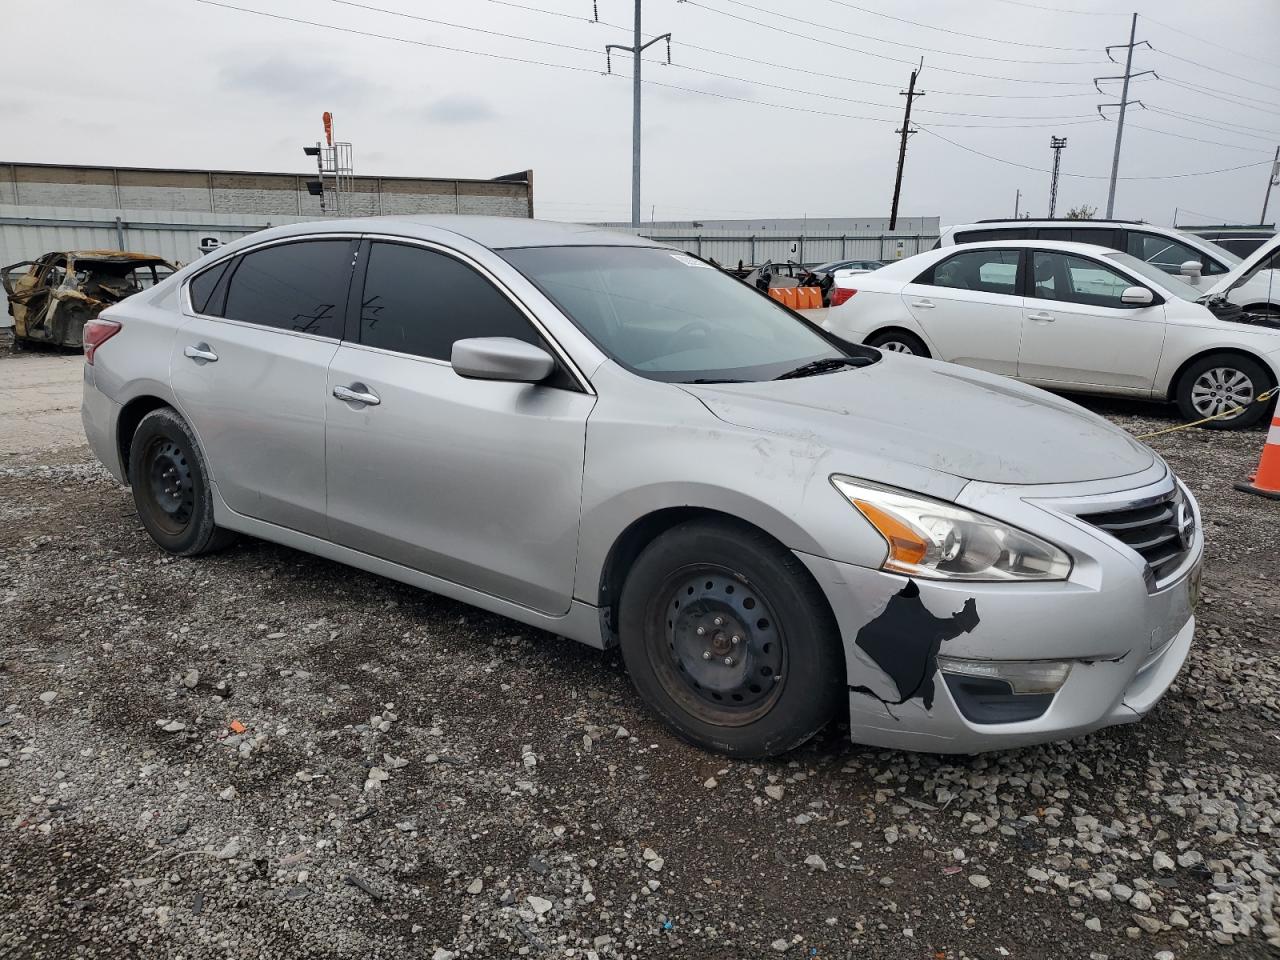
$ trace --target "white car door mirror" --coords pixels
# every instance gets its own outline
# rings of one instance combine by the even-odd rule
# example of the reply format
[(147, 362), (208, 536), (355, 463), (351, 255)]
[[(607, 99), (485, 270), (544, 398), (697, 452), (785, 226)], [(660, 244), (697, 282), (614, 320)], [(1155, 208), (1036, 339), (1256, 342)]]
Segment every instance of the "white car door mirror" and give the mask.
[(555, 368), (555, 361), (545, 350), (520, 340), (502, 337), (458, 339), (452, 346), (451, 361), (455, 373), (463, 378), (531, 383), (541, 382), (549, 377)]
[(1201, 262), (1197, 260), (1188, 260), (1181, 264), (1179, 270), (1180, 275), (1189, 278), (1193, 283), (1198, 281), (1201, 277), (1203, 268)]
[(1152, 304), (1155, 299), (1151, 290), (1145, 287), (1136, 285), (1126, 288), (1121, 295), (1121, 300), (1125, 305), (1135, 307), (1148, 306)]

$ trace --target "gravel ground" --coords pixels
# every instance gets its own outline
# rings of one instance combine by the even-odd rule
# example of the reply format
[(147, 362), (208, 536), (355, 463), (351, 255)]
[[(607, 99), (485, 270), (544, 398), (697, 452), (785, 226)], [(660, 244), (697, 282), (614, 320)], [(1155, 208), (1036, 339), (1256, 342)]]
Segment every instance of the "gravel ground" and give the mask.
[[(1255, 466), (1263, 435), (1189, 431), (1152, 440), (1201, 499), (1209, 545), (1198, 639), (1179, 681), (1145, 722), (1054, 745), (957, 760), (851, 746), (841, 725), (776, 763), (728, 762), (673, 739), (636, 701), (615, 651), (602, 653), (401, 585), (265, 543), (245, 540), (218, 556), (188, 562), (163, 557), (135, 520), (131, 499), (79, 447), (0, 457), (0, 956), (29, 958), (584, 957), (688, 956), (711, 960), (775, 955), (877, 958), (1248, 958), (1279, 955), (1280, 715), (1280, 506), (1230, 489)], [(1162, 408), (1094, 401), (1093, 407), (1137, 434), (1174, 423)]]

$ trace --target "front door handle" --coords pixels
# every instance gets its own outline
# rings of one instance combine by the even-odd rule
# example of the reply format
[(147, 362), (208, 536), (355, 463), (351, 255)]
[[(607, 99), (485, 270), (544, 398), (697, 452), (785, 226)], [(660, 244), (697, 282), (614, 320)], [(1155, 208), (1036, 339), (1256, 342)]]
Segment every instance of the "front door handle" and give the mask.
[(911, 306), (926, 309), (931, 309), (935, 307), (935, 304), (931, 301), (922, 299), (920, 300), (916, 300), (911, 303)]
[(202, 342), (196, 345), (188, 345), (184, 350), (184, 355), (198, 364), (218, 361), (218, 356), (207, 343)]
[(1054, 315), (1047, 312), (1042, 311), (1028, 314), (1028, 318), (1034, 321), (1047, 322), (1052, 322), (1056, 319)]
[(347, 402), (363, 404), (369, 406), (375, 406), (380, 404), (380, 398), (362, 383), (357, 382), (349, 386), (335, 386), (332, 392), (334, 397)]

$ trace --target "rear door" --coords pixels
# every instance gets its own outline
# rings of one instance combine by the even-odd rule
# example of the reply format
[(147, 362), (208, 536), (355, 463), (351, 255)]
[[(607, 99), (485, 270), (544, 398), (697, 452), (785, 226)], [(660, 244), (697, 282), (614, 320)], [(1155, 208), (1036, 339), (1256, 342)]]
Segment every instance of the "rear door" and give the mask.
[(1132, 307), (1121, 302), (1122, 290), (1141, 283), (1091, 258), (1055, 251), (1030, 251), (1030, 272), (1018, 372), (1020, 378), (1040, 383), (1114, 388), (1123, 392), (1146, 393), (1152, 388), (1165, 337), (1165, 313), (1161, 302), (1145, 307)]
[[(463, 379), (449, 363), (454, 341), (471, 337), (515, 337), (554, 350), (523, 308), (476, 263), (432, 244), (377, 240), (367, 245), (367, 266), (349, 334), (330, 366), (326, 393), (328, 506), (332, 539), (351, 548), (551, 614), (565, 614), (571, 602), (581, 504), (586, 425), (595, 397), (563, 370), (546, 383), (531, 384)], [(371, 397), (374, 403), (354, 402), (334, 395), (349, 390)]]
[(192, 315), (177, 334), (170, 366), (173, 388), (186, 418), (194, 426), (219, 492), (229, 507), (237, 513), (316, 536), (327, 537), (324, 463), (327, 368), (338, 348), (357, 242), (356, 238), (325, 236), (277, 243), (257, 248), (196, 275), (187, 287)]
[(1023, 314), (1023, 298), (1021, 294), (1021, 250), (1014, 248), (973, 249), (964, 246), (960, 251), (937, 263), (903, 288), (902, 297), (905, 305), (931, 341), (937, 358), (1011, 376), (1016, 375)]

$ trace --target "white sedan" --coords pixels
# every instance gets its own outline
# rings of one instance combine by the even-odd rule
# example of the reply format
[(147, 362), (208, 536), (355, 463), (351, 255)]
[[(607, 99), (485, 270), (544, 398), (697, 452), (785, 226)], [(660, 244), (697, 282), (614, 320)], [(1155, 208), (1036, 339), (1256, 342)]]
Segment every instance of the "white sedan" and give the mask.
[(1198, 288), (1128, 254), (1089, 244), (1046, 241), (1001, 241), (937, 248), (861, 276), (838, 277), (824, 327), (846, 340), (953, 362), (1001, 374), (1047, 388), (1176, 402), (1188, 422), (1214, 416), (1213, 428), (1238, 428), (1258, 422), (1270, 406), (1254, 400), (1280, 382), (1280, 319), (1246, 313), (1224, 297), (1233, 287), (1276, 273), (1280, 239), (1270, 242), (1212, 286)]

